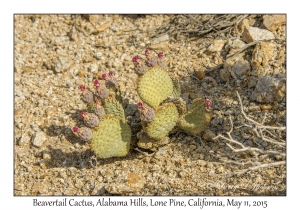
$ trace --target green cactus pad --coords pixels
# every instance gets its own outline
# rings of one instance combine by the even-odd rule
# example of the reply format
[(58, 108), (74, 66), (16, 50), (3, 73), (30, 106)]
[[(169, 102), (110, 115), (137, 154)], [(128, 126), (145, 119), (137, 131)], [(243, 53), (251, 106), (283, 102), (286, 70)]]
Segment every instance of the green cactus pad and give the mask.
[(169, 74), (172, 81), (173, 86), (173, 90), (171, 95), (169, 96), (176, 98), (180, 97), (181, 93), (181, 88), (179, 82), (179, 78), (174, 75), (170, 74)]
[(126, 156), (128, 153), (130, 148), (131, 134), (131, 130), (129, 126), (116, 116), (111, 115), (107, 115), (102, 118), (99, 123), (98, 127), (93, 130), (93, 135), (91, 141), (91, 148), (94, 152), (99, 158), (106, 158)]
[(112, 115), (116, 116), (120, 118), (125, 122), (125, 114), (124, 109), (121, 103), (113, 97), (110, 97), (104, 100), (104, 105), (105, 113), (108, 115)]
[(186, 110), (186, 102), (181, 98), (180, 97), (176, 98), (169, 97), (163, 102), (166, 103), (172, 103), (176, 106), (179, 113), (179, 116), (183, 116), (181, 115), (185, 114)]
[(150, 67), (147, 71), (143, 76), (139, 77), (137, 90), (139, 95), (142, 100), (150, 106), (155, 109), (159, 106), (162, 101), (172, 94), (173, 90), (173, 84), (172, 80), (168, 74), (165, 70), (159, 66)]
[(179, 118), (178, 126), (182, 129), (187, 131), (195, 135), (196, 135), (200, 133), (205, 130), (206, 127), (210, 121), (211, 118), (210, 113), (205, 112), (204, 99), (198, 98), (193, 101), (188, 110), (184, 115)]
[(175, 126), (179, 117), (179, 114), (177, 109), (175, 105), (171, 103), (166, 103), (159, 107), (155, 110), (155, 116), (153, 120), (145, 126), (144, 127), (145, 132), (146, 132), (149, 137), (156, 140), (160, 140), (168, 134)]

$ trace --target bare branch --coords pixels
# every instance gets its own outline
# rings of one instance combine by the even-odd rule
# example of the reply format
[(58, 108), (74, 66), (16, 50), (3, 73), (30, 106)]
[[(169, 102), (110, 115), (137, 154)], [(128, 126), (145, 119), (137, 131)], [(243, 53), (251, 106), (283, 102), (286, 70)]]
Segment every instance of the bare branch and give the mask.
[(257, 125), (261, 128), (272, 129), (280, 130), (284, 130), (287, 128), (285, 127), (280, 127), (266, 126), (262, 125), (262, 124), (255, 121), (247, 116), (244, 111), (242, 102), (239, 94), (237, 90), (236, 93), (238, 97), (240, 104), (241, 111), (246, 120), (250, 121), (251, 122), (256, 125)]
[(280, 162), (276, 162), (263, 164), (256, 166), (250, 167), (247, 169), (242, 170), (236, 173), (236, 174), (240, 175), (246, 173), (250, 171), (253, 171), (263, 168), (275, 166), (284, 165), (286, 164), (286, 161), (278, 161)]

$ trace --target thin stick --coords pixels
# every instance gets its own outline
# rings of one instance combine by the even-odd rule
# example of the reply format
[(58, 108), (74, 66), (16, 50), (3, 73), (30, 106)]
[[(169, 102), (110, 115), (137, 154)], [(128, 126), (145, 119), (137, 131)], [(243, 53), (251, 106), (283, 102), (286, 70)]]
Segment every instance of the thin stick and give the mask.
[(241, 99), (239, 94), (237, 90), (236, 93), (238, 97), (240, 104), (241, 111), (246, 120), (247, 120), (251, 122), (256, 125), (260, 126), (261, 128), (272, 129), (280, 130), (284, 130), (287, 128), (285, 127), (277, 127), (269, 126), (265, 126), (253, 120), (246, 115), (244, 111)]

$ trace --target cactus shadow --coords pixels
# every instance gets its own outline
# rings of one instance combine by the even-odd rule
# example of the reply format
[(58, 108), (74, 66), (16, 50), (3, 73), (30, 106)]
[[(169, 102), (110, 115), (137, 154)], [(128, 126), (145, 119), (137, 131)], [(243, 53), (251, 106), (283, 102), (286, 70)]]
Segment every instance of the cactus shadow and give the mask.
[(137, 158), (137, 153), (134, 151), (130, 151), (128, 155), (124, 157), (114, 157), (106, 159), (101, 159), (96, 157), (95, 153), (90, 149), (87, 149), (83, 151), (76, 151), (66, 152), (59, 148), (53, 148), (53, 147), (49, 145), (48, 147), (48, 151), (51, 156), (51, 158), (48, 162), (48, 168), (67, 168), (88, 169), (97, 168), (107, 164), (111, 164), (117, 161), (122, 161), (131, 160)]

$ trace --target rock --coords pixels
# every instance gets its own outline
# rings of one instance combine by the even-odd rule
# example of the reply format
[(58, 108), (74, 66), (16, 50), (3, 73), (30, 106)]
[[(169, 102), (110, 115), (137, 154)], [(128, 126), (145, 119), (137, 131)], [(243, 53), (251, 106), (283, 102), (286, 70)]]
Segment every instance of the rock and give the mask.
[(100, 15), (89, 15), (88, 19), (90, 23), (92, 23), (94, 25), (99, 21), (100, 17)]
[(32, 138), (32, 144), (37, 147), (38, 147), (42, 146), (45, 141), (46, 141), (46, 137), (44, 133), (40, 131), (39, 131), (37, 132), (36, 132), (34, 136)]
[(253, 51), (252, 56), (251, 66), (256, 69), (257, 69), (261, 66), (265, 66), (268, 65), (269, 60), (273, 57), (274, 53), (275, 46), (273, 43), (269, 42), (265, 42), (257, 45), (256, 46)]
[(88, 67), (88, 71), (92, 73), (97, 73), (98, 71), (98, 65), (95, 63), (94, 63), (90, 64), (90, 66)]
[(264, 15), (263, 18), (263, 24), (268, 30), (273, 32), (279, 29), (281, 25), (286, 24), (286, 15)]
[(94, 56), (97, 60), (101, 60), (103, 54), (101, 53), (103, 52), (96, 52), (94, 55)]
[(216, 134), (209, 129), (207, 129), (206, 131), (205, 129), (203, 136), (202, 137), (204, 140), (211, 141), (215, 142), (216, 141), (212, 139), (217, 136), (216, 135)]
[(95, 195), (93, 196), (98, 195), (104, 195), (105, 191), (105, 189), (104, 184), (96, 184), (91, 194), (91, 195)]
[(261, 105), (260, 107), (262, 111), (266, 112), (272, 109), (272, 106), (268, 105)]
[(248, 43), (255, 41), (262, 40), (275, 39), (275, 37), (273, 33), (269, 31), (264, 29), (260, 29), (255, 27), (250, 27), (247, 29), (245, 29), (242, 35), (242, 40)]
[(74, 185), (77, 189), (81, 189), (83, 187), (84, 183), (81, 179), (77, 179)]
[(39, 182), (35, 182), (32, 187), (31, 191), (32, 195), (42, 194), (44, 192), (44, 188), (43, 184)]
[(249, 28), (250, 27), (248, 19), (244, 19), (238, 24), (238, 28), (237, 26), (239, 32), (242, 33), (244, 32), (244, 30)]
[(231, 73), (227, 70), (225, 69), (221, 69), (219, 73), (220, 74), (220, 78), (225, 82), (228, 82), (229, 81), (231, 77)]
[(247, 109), (252, 112), (261, 111), (260, 106), (251, 106)]
[(166, 50), (168, 47), (168, 42), (169, 38), (168, 34), (165, 34), (157, 38), (154, 38), (151, 42), (151, 46), (150, 44), (149, 49), (156, 50)]
[(22, 191), (24, 187), (24, 184), (15, 183), (17, 184), (14, 185), (14, 189), (18, 191)]
[(250, 76), (248, 82), (248, 88), (252, 88), (256, 86), (257, 82), (257, 77), (253, 76)]
[(207, 50), (208, 53), (220, 52), (221, 51), (223, 47), (226, 42), (226, 40), (214, 40), (213, 44), (210, 45)]
[(52, 39), (52, 44), (56, 45), (57, 46), (67, 46), (70, 39), (70, 37), (68, 36), (59, 36)]
[(163, 43), (154, 44), (149, 46), (149, 49), (154, 50), (163, 50), (163, 51), (167, 50), (168, 46), (168, 43), (166, 42), (161, 42)]
[(119, 194), (123, 195), (125, 194), (137, 192), (141, 190), (144, 186), (146, 182), (146, 179), (141, 175), (140, 175), (133, 172), (131, 173), (130, 173), (126, 176), (120, 178), (105, 186), (105, 189), (110, 193), (115, 194)]
[(73, 41), (77, 42), (78, 40), (78, 33), (75, 27), (71, 27), (73, 28), (67, 33), (69, 34), (67, 34), (69, 38)]
[(251, 100), (256, 100), (257, 102), (268, 103), (272, 103), (275, 101), (280, 101), (285, 96), (286, 86), (286, 78), (283, 76), (279, 76), (281, 77), (277, 78), (270, 76), (261, 76), (258, 81), (254, 91), (251, 96)]
[(203, 70), (195, 70), (195, 74), (198, 79), (203, 79), (205, 76), (205, 71)]
[(30, 66), (24, 66), (26, 67), (22, 67), (23, 73), (30, 73), (34, 72), (37, 68)]
[(167, 34), (165, 34), (157, 38), (154, 38), (151, 43), (152, 45), (167, 41), (169, 40), (169, 35)]
[(239, 54), (235, 56), (227, 59), (226, 60), (224, 63), (224, 69), (228, 70), (230, 73), (232, 66), (233, 68), (233, 66), (238, 60), (242, 58), (243, 54)]
[[(236, 62), (240, 59), (242, 59), (243, 54), (241, 54), (243, 53), (239, 54), (233, 57), (229, 58), (225, 61), (223, 66), (225, 70), (227, 70), (231, 75), (233, 77), (236, 79), (237, 79), (235, 74), (233, 73), (232, 68)], [(226, 78), (225, 76), (224, 79)]]
[(18, 143), (19, 146), (21, 146), (25, 145), (29, 143), (31, 138), (28, 134), (23, 134), (19, 140)]
[(186, 102), (190, 101), (189, 100), (189, 94), (190, 93), (186, 92), (182, 94), (182, 99)]
[(234, 39), (233, 41), (229, 41), (228, 44), (230, 48), (229, 54), (227, 55), (229, 55), (233, 54), (246, 45), (244, 42), (239, 39)]
[(250, 63), (242, 58), (240, 59), (233, 65), (232, 70), (236, 75), (240, 77), (244, 75), (248, 75), (249, 71), (250, 73), (251, 68)]
[(104, 23), (102, 24), (96, 28), (90, 33), (95, 34), (102, 32), (108, 28), (110, 27), (110, 23)]
[(69, 61), (69, 57), (67, 56), (59, 56), (55, 59), (54, 59), (53, 63), (54, 67), (53, 67), (56, 72), (59, 73), (64, 71), (70, 67), (71, 65), (71, 61)]

